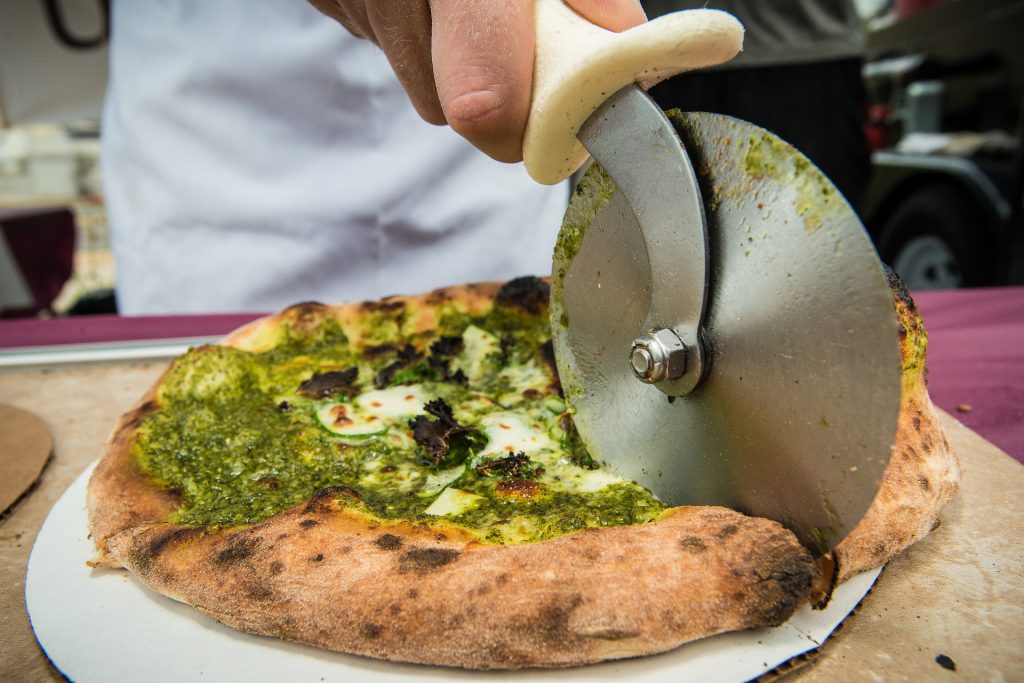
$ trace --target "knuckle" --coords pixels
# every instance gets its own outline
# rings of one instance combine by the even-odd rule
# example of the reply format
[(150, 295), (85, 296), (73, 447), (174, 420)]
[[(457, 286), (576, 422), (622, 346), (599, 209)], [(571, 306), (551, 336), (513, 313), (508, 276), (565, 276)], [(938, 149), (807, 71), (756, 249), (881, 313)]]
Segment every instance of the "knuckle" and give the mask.
[(507, 97), (498, 89), (484, 87), (459, 92), (442, 100), (442, 108), (450, 126), (458, 133), (469, 136), (498, 134), (511, 127), (514, 123), (509, 116), (510, 112), (507, 106)]

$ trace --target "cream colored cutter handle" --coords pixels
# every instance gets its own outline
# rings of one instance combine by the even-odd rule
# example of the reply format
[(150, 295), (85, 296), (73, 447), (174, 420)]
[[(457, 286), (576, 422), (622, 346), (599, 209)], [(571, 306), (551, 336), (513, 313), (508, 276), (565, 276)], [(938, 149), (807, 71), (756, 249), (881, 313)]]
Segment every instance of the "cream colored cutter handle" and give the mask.
[(605, 30), (584, 19), (560, 0), (536, 0), (536, 44), (532, 103), (523, 145), (524, 162), (530, 175), (540, 183), (554, 184), (566, 178), (582, 165), (588, 155), (576, 137), (581, 126), (606, 99), (626, 85), (638, 82), (647, 87), (681, 72), (720, 64), (734, 57), (742, 48), (743, 28), (733, 16), (717, 10), (687, 10), (666, 15), (620, 33)]

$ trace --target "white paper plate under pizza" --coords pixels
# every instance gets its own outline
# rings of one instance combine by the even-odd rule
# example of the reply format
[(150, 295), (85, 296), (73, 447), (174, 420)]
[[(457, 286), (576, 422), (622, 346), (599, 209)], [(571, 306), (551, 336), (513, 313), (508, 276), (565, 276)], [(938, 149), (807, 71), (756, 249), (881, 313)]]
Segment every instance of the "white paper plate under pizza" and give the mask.
[(591, 681), (745, 681), (757, 677), (806, 652), (819, 647), (867, 594), (882, 569), (876, 569), (853, 577), (835, 590), (828, 608), (817, 612), (804, 605), (782, 626), (719, 635), (694, 642), (664, 654), (592, 665), (575, 669), (480, 672), (380, 661), (242, 633), (212, 620), (192, 608), (151, 591), (124, 571), (91, 569), (84, 563), (96, 553), (87, 531), (85, 492), (92, 465), (71, 485), (50, 512), (38, 536), (30, 558), (26, 582), (26, 601), (34, 633), (52, 663), (71, 680), (81, 683), (119, 679), (158, 683), (164, 681), (281, 681), (298, 682), (426, 680), (502, 680), (577, 679)]

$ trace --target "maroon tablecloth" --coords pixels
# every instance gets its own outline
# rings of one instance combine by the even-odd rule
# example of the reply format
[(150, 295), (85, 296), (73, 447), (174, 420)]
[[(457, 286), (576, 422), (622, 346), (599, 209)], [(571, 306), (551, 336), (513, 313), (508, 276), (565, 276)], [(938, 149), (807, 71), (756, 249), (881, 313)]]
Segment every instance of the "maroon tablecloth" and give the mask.
[(928, 365), (929, 391), (934, 402), (966, 425), (1024, 464), (1024, 287), (922, 292), (914, 296), (929, 335)]
[[(930, 340), (928, 359), (930, 392), (934, 401), (969, 427), (1024, 463), (1024, 287), (922, 292), (914, 296), (924, 317)], [(216, 336), (221, 335), (255, 318), (258, 313), (222, 315), (138, 317), (99, 316), (48, 320), (22, 320), (0, 321), (0, 348), (62, 344)]]

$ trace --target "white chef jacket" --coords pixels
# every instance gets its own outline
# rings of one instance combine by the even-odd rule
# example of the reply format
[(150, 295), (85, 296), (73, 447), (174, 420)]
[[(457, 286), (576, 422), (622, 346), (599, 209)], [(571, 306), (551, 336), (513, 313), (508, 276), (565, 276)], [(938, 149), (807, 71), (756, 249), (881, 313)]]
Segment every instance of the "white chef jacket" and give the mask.
[(198, 0), (132, 0), (113, 3), (111, 73), (103, 115), (102, 154), (105, 192), (115, 257), (118, 304), (123, 314), (268, 310), (311, 299), (334, 302), (419, 292), (443, 285), (550, 272), (552, 250), (568, 195), (566, 186), (543, 187), (530, 180), (521, 164), (507, 165), (489, 159), (448, 128), (431, 126), (418, 117), (379, 48), (354, 37), (305, 3), (288, 0), (205, 2)]

